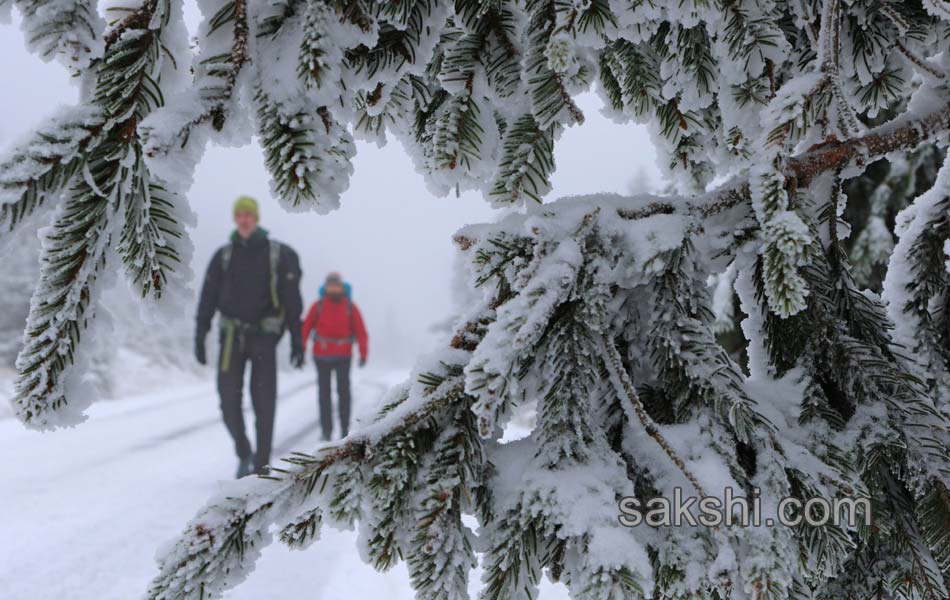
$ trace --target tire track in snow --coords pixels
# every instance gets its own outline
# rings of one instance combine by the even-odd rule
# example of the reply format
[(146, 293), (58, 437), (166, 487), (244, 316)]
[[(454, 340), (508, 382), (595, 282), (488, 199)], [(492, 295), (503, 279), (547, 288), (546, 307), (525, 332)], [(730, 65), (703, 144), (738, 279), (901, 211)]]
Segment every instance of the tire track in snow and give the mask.
[[(211, 417), (176, 428), (130, 445), (122, 447), (110, 452), (108, 456), (97, 459), (71, 465), (67, 474), (72, 475), (130, 459), (134, 455), (161, 447), (166, 444), (219, 425), (223, 427), (220, 414), (216, 411), (215, 416)], [(302, 391), (315, 385), (312, 381), (308, 381), (279, 392), (277, 399), (278, 402), (296, 397)], [(159, 404), (167, 409), (172, 405), (178, 405), (177, 401)], [(251, 406), (247, 404), (244, 408), (245, 415), (253, 413)], [(137, 411), (140, 416), (142, 411)]]
[[(98, 421), (108, 421), (130, 417), (137, 417), (143, 414), (156, 411), (180, 404), (189, 401), (198, 400), (210, 396), (217, 396), (217, 388), (213, 386), (199, 391), (190, 392), (183, 395), (175, 395), (171, 398), (167, 398), (171, 393), (162, 396), (161, 400), (151, 398), (146, 406), (133, 406), (132, 408), (105, 415), (97, 418)], [(197, 382), (188, 387), (201, 386), (205, 385)], [(295, 389), (280, 393), (295, 393)], [(282, 398), (279, 394), (278, 399)]]
[[(222, 423), (220, 415), (205, 419), (192, 424), (151, 438), (127, 449), (128, 454), (151, 449)], [(312, 381), (295, 386), (278, 394), (276, 402), (295, 397), (299, 392), (315, 385)], [(247, 404), (242, 407), (245, 415), (253, 415), (252, 405)]]
[(156, 411), (167, 408), (171, 405), (176, 405), (188, 401), (198, 400), (211, 394), (215, 394), (217, 390), (213, 389), (208, 390), (204, 390), (183, 395), (175, 395), (173, 398), (165, 400), (152, 400), (145, 406), (138, 406), (130, 409), (117, 412), (97, 418), (98, 421), (110, 421), (130, 417), (137, 417), (147, 413)]
[[(189, 423), (144, 439), (140, 439), (122, 446), (100, 458), (72, 464), (67, 474), (73, 475), (126, 460), (135, 460), (134, 456), (148, 452), (218, 426), (223, 426), (219, 410), (215, 410), (214, 416)], [(122, 417), (137, 419), (160, 409), (172, 410), (188, 400), (201, 399), (216, 391), (191, 393), (165, 401), (96, 419), (96, 423), (107, 422)], [(314, 406), (314, 418), (306, 420), (306, 424), (296, 430), (287, 437), (275, 438), (274, 457), (283, 456), (294, 450), (299, 450), (310, 434), (318, 438), (319, 424)], [(372, 409), (391, 386), (379, 381), (360, 381), (358, 386), (353, 386), (355, 391), (364, 386), (376, 390), (373, 401), (367, 402), (358, 402), (354, 398), (354, 414), (355, 426), (370, 422), (373, 416)], [(316, 388), (316, 382), (312, 377), (306, 381), (297, 383), (288, 389), (280, 391), (277, 398), (278, 406), (277, 415), (278, 423), (285, 411), (280, 409), (280, 403), (304, 397), (303, 391)], [(244, 407), (245, 416), (254, 416), (252, 407), (248, 401)], [(315, 439), (312, 448), (304, 448), (303, 451), (312, 451), (321, 443)], [(275, 459), (271, 464), (279, 464)], [(117, 425), (110, 422), (109, 427)], [(316, 401), (314, 393), (311, 397)]]

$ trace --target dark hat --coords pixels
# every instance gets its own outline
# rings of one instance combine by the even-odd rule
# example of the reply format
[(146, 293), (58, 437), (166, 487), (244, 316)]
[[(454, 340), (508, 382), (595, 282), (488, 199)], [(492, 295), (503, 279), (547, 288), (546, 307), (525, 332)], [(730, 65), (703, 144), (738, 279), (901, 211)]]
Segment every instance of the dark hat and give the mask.
[(334, 271), (329, 273), (326, 278), (325, 283), (328, 284), (334, 283), (343, 285), (343, 278), (339, 272)]

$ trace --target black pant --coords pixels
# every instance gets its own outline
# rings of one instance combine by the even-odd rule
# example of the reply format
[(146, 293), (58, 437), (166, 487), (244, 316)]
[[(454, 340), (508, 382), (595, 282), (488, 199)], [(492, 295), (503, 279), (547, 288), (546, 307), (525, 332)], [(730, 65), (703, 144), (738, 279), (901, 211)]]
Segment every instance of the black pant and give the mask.
[(336, 385), (339, 398), (339, 414), (342, 437), (347, 435), (349, 427), (351, 399), (349, 375), (351, 360), (351, 356), (336, 356), (334, 357), (316, 357), (315, 362), (318, 375), (318, 399), (321, 429), (324, 437), (330, 438), (332, 430), (331, 374), (336, 373)]
[(243, 383), (246, 363), (251, 362), (250, 394), (255, 416), (256, 442), (257, 446), (254, 455), (254, 466), (259, 467), (269, 464), (272, 445), (277, 393), (276, 360), (276, 346), (278, 339), (276, 335), (246, 333), (242, 335), (236, 335), (232, 342), (229, 365), (219, 364), (218, 375), (218, 386), (221, 410), (225, 424), (234, 442), (237, 455), (243, 460), (251, 456), (252, 450), (246, 434), (242, 408)]

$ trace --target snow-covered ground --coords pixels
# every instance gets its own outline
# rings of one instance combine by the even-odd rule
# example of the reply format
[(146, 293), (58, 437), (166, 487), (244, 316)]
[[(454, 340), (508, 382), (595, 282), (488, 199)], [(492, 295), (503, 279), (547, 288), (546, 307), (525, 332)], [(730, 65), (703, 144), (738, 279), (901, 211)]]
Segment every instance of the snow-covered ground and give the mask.
[[(216, 395), (210, 374), (207, 381), (167, 381), (161, 391), (93, 405), (89, 421), (74, 429), (43, 434), (25, 430), (15, 419), (0, 419), (0, 496), (3, 508), (0, 523), (0, 598), (6, 600), (133, 600), (142, 596), (155, 571), (155, 549), (176, 536), (189, 519), (232, 473), (235, 465), (229, 438), (220, 420)], [(344, 598), (408, 600), (413, 597), (404, 564), (380, 575), (358, 559), (354, 533), (326, 529), (319, 541), (306, 551), (291, 551), (279, 544), (269, 547), (247, 581), (225, 597), (229, 600), (340, 600)], [(276, 456), (294, 450), (312, 450), (317, 444), (314, 372), (310, 369), (281, 375), (276, 428)], [(372, 415), (385, 389), (405, 376), (404, 372), (369, 368), (353, 372), (355, 417)], [(560, 600), (567, 597), (563, 588), (543, 584), (542, 600)], [(253, 417), (248, 413), (248, 427), (252, 431)]]

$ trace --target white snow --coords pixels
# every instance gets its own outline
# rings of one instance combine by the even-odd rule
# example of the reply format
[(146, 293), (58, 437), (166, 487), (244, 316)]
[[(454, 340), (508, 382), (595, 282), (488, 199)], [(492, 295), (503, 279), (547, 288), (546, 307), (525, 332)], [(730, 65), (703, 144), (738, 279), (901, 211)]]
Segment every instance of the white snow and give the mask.
[[(91, 418), (81, 427), (45, 435), (26, 429), (15, 419), (0, 419), (0, 452), (5, 457), (0, 472), (5, 513), (16, 517), (0, 520), (0, 595), (5, 600), (128, 600), (142, 597), (156, 571), (155, 551), (178, 536), (197, 510), (228, 483), (235, 465), (231, 442), (220, 419), (212, 372), (200, 378), (178, 375), (151, 393), (128, 396), (119, 401), (95, 403), (89, 410)], [(324, 528), (320, 539), (305, 551), (292, 551), (278, 543), (268, 546), (247, 581), (224, 596), (229, 600), (380, 598), (407, 600), (414, 598), (404, 564), (383, 575), (376, 572), (358, 557), (355, 532)], [(275, 456), (294, 450), (311, 451), (319, 445), (313, 370), (281, 374), (275, 440)], [(405, 378), (405, 372), (368, 369), (353, 371), (354, 415), (356, 419), (371, 417), (387, 387)], [(542, 583), (542, 597), (551, 600), (567, 599), (565, 587)], [(0, 393), (6, 398), (11, 390), (0, 371)], [(248, 410), (245, 418), (252, 433), (253, 417)], [(473, 592), (480, 579), (477, 573), (472, 576)], [(144, 371), (129, 379), (155, 376)]]

